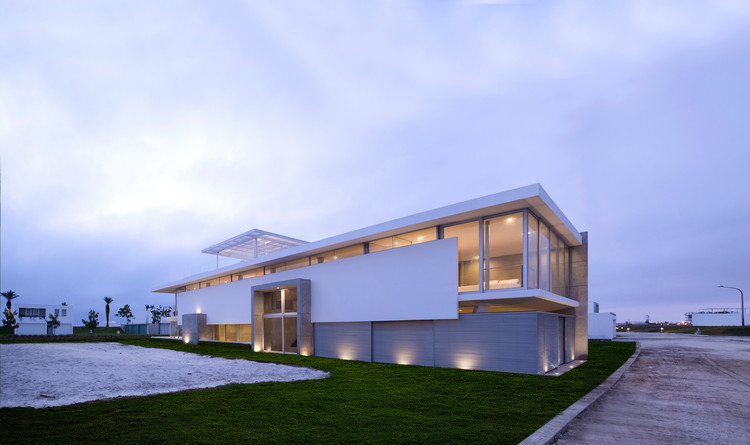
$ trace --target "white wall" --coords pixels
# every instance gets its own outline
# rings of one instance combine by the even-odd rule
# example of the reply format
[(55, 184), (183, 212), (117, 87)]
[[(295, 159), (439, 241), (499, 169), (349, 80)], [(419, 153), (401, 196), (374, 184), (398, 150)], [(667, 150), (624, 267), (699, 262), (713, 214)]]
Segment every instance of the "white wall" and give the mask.
[(45, 321), (41, 319), (31, 319), (28, 317), (24, 317), (24, 323), (19, 322), (19, 327), (15, 329), (15, 335), (46, 335), (47, 331), (47, 326)]
[(588, 338), (591, 339), (613, 340), (616, 336), (616, 317), (615, 313), (606, 312), (602, 313), (588, 313)]
[[(739, 310), (734, 313), (692, 313), (692, 326), (741, 326), (741, 314)], [(750, 325), (750, 314), (746, 313), (745, 320), (746, 325)]]
[(207, 313), (207, 324), (228, 324), (251, 323), (251, 287), (298, 278), (311, 280), (312, 323), (341, 322), (452, 319), (458, 318), (457, 265), (457, 239), (438, 240), (330, 262), (177, 294), (178, 314)]

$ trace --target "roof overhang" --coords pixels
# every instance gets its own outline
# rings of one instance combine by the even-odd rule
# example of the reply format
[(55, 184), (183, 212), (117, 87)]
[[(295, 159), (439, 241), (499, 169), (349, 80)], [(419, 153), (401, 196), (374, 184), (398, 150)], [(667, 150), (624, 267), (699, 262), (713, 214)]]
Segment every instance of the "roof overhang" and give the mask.
[(522, 311), (539, 311), (548, 312), (574, 308), (580, 306), (577, 301), (540, 289), (520, 289), (516, 290), (504, 290), (492, 292), (459, 294), (459, 303), (478, 305), (488, 305), (502, 308), (503, 311), (513, 312)]

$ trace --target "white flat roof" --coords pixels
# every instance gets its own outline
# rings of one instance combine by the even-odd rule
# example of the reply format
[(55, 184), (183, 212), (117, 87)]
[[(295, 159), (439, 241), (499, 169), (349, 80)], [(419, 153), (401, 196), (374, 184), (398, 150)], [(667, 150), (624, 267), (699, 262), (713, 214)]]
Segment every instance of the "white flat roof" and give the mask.
[(181, 279), (158, 288), (154, 292), (173, 293), (177, 287), (196, 282), (227, 275), (228, 274), (290, 260), (385, 237), (430, 227), (468, 220), (483, 216), (503, 213), (528, 208), (555, 230), (565, 241), (568, 245), (575, 246), (580, 245), (582, 241), (581, 235), (544, 190), (538, 183), (434, 209), (356, 230), (317, 241), (277, 251), (270, 254)]

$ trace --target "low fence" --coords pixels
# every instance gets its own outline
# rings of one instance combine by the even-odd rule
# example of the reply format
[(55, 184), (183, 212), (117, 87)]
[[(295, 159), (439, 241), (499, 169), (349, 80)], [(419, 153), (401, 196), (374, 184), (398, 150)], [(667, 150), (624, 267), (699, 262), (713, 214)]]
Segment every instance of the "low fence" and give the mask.
[(172, 335), (171, 322), (162, 322), (157, 325), (155, 324), (135, 324), (121, 325), (121, 327), (126, 334), (135, 335), (151, 335), (168, 336)]

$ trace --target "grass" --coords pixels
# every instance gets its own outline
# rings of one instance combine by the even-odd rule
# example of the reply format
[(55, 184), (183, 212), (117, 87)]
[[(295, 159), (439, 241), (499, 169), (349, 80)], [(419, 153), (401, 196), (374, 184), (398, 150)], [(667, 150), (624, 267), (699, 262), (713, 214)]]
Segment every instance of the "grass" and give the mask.
[(260, 442), (266, 443), (325, 442), (471, 442), (518, 443), (564, 409), (602, 382), (635, 352), (634, 342), (591, 342), (589, 361), (560, 377), (556, 377), (371, 363), (253, 352), (245, 345), (210, 343), (188, 346), (173, 341), (146, 339), (128, 339), (121, 343), (178, 350), (208, 355), (314, 367), (332, 373), (328, 379), (287, 383), (233, 384), (211, 389), (80, 404), (48, 409), (0, 408), (4, 443), (70, 443), (93, 442), (134, 443), (153, 442), (176, 443)]

